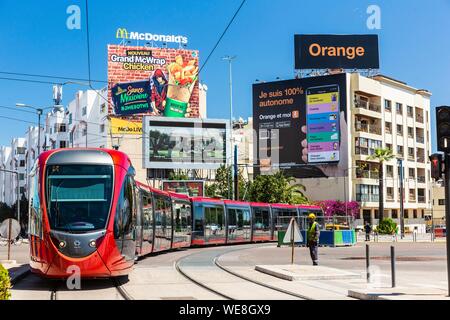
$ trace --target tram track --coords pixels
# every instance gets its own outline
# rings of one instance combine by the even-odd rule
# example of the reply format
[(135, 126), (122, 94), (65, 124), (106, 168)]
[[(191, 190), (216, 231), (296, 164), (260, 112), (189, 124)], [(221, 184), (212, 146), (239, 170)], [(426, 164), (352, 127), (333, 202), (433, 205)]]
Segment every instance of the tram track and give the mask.
[[(40, 277), (30, 272), (28, 272), (19, 278), (15, 279), (11, 289), (13, 291), (20, 291), (26, 295), (26, 299), (38, 300), (45, 296), (49, 297), (43, 300), (66, 300), (68, 299), (73, 300), (83, 298), (84, 294), (97, 290), (106, 290), (110, 288), (114, 288), (122, 300), (135, 300), (124, 287), (121, 279), (112, 277), (103, 280), (110, 280), (110, 285), (105, 287), (105, 283), (95, 283), (102, 280), (85, 280), (84, 284), (88, 283), (87, 288), (75, 289), (68, 289), (64, 280), (51, 280)], [(43, 295), (43, 291), (48, 291), (47, 295)]]
[[(244, 250), (247, 248), (238, 248), (240, 249), (223, 250), (224, 252), (214, 255), (210, 261), (203, 265), (211, 269), (216, 269), (214, 272), (220, 271), (226, 274), (232, 281), (238, 279), (241, 283), (248, 284), (267, 291), (267, 290), (278, 293), (277, 297), (284, 297), (292, 299), (312, 300), (311, 298), (262, 283), (238, 274), (230, 270), (219, 263), (218, 260), (221, 256), (234, 251)], [(185, 269), (194, 269), (193, 265), (200, 263), (202, 259), (196, 262), (195, 260), (190, 262), (191, 266), (187, 265), (184, 261), (191, 259), (196, 256), (208, 255), (207, 251), (206, 252), (195, 253), (178, 259), (174, 264), (175, 269), (182, 275), (190, 281), (199, 286), (228, 300), (239, 300), (239, 298), (234, 297), (231, 295), (209, 285), (205, 281), (201, 281)], [(227, 278), (223, 274), (218, 277)]]

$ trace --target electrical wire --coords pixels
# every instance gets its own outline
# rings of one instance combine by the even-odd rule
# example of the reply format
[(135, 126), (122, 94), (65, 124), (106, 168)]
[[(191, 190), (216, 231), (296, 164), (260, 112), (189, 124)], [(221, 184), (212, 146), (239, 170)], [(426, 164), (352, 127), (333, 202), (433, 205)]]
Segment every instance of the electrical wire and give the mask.
[[(12, 72), (4, 71), (0, 71), (0, 74), (12, 75), (17, 76), (34, 77), (41, 78), (60, 79), (65, 80), (84, 81), (88, 81), (88, 79), (71, 77), (60, 76), (52, 75), (36, 74), (24, 73)], [(91, 80), (91, 82), (103, 83), (107, 83), (107, 81), (101, 80)]]

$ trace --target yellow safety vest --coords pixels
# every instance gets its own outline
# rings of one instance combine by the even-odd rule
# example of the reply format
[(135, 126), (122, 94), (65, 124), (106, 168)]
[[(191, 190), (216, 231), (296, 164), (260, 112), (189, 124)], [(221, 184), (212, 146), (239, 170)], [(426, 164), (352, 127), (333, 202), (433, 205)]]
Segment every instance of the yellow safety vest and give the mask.
[(318, 239), (316, 237), (316, 228), (317, 222), (313, 222), (307, 231), (307, 240), (310, 241), (317, 241)]

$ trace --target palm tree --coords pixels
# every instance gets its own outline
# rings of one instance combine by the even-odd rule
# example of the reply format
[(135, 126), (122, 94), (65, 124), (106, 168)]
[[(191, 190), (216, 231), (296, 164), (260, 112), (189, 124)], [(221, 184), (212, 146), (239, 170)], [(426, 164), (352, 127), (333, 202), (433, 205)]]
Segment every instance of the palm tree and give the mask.
[(384, 176), (383, 167), (384, 163), (393, 159), (394, 157), (392, 150), (388, 148), (382, 149), (384, 148), (376, 148), (373, 154), (368, 157), (368, 160), (377, 160), (379, 163), (379, 201), (378, 218), (380, 223), (383, 218), (384, 208)]

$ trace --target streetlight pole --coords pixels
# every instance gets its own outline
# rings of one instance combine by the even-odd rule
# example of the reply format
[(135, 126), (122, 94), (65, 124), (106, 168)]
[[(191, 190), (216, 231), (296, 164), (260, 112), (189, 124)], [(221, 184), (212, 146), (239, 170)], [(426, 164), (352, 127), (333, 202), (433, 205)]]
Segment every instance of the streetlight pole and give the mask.
[(18, 107), (21, 107), (33, 109), (37, 113), (38, 117), (38, 139), (37, 154), (39, 157), (40, 153), (40, 149), (41, 145), (40, 144), (41, 126), (40, 124), (41, 120), (41, 116), (46, 109), (50, 109), (53, 107), (41, 108), (33, 107), (33, 106), (21, 103), (16, 103), (17, 108)]
[[(221, 59), (229, 62), (229, 78), (230, 100), (230, 144), (231, 152), (233, 152), (233, 125), (232, 121), (233, 111), (233, 100), (232, 79), (232, 61), (237, 58), (235, 57), (237, 56), (231, 56), (227, 55)], [(231, 192), (231, 188), (233, 184), (233, 176), (231, 173), (228, 183), (228, 197), (230, 200), (232, 196)], [(230, 157), (231, 166), (232, 168), (233, 162), (233, 157)]]

